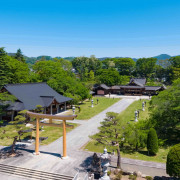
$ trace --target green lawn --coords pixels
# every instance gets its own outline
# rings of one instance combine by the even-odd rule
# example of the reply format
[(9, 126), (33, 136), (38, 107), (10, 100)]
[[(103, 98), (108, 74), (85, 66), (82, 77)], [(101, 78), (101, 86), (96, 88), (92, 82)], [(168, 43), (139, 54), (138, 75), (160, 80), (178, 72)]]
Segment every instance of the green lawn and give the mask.
[[(57, 139), (63, 135), (63, 132), (62, 127), (52, 127), (44, 126), (43, 129), (45, 131), (40, 131), (40, 137), (48, 137), (48, 139), (43, 141), (39, 144), (44, 145), (45, 145), (49, 144)], [(16, 132), (15, 125), (7, 125), (6, 128), (7, 129), (5, 134), (4, 134), (6, 137), (2, 139), (1, 136), (3, 135), (0, 135), (0, 145), (5, 146), (7, 146), (12, 145), (13, 141), (13, 137), (15, 136)], [(32, 138), (35, 139), (35, 131), (31, 132), (33, 133), (24, 133), (23, 137), (22, 135), (21, 138), (22, 139), (27, 138), (27, 135), (29, 138), (32, 134)], [(77, 127), (78, 125), (73, 123), (69, 123), (67, 124), (75, 126), (73, 128), (67, 127), (66, 130), (68, 132)]]
[[(49, 138), (45, 140), (40, 143), (41, 145), (45, 145), (49, 144), (54, 141), (61, 137), (62, 135), (63, 137), (63, 131), (62, 127), (54, 127), (44, 126), (43, 129), (45, 131), (40, 131), (40, 137), (47, 137)], [(67, 127), (66, 130), (66, 132), (68, 132), (77, 127), (79, 125), (74, 123), (73, 123), (69, 123), (67, 124), (75, 126), (72, 128)]]
[[(130, 158), (135, 159), (139, 159), (147, 161), (165, 162), (166, 162), (166, 157), (169, 150), (169, 148), (165, 149), (166, 148), (159, 149), (159, 151), (156, 156), (148, 156), (146, 148), (138, 152), (130, 150), (122, 150), (121, 153), (122, 157)], [(146, 120), (149, 116), (148, 107), (149, 109), (149, 100), (146, 100), (146, 104), (145, 111), (142, 111), (142, 104), (143, 100), (138, 100), (133, 103), (125, 110), (119, 114), (120, 117), (122, 121), (128, 122), (135, 123), (134, 120), (134, 112), (136, 109), (140, 111), (140, 116), (138, 119), (139, 121), (144, 120)], [(96, 152), (103, 152), (104, 146), (99, 145), (95, 144), (95, 141), (91, 141), (83, 148), (86, 150)]]
[[(81, 120), (85, 120), (89, 119), (98, 114), (109, 107), (110, 106), (119, 101), (121, 99), (117, 98), (113, 99), (114, 98), (97, 97), (93, 98), (94, 102), (94, 106), (92, 109), (91, 104), (91, 100), (89, 100), (85, 101), (81, 104), (76, 106), (76, 108), (75, 114), (77, 114), (77, 118), (75, 118)], [(77, 107), (80, 106), (81, 110), (79, 114), (79, 111)], [(97, 99), (99, 100), (98, 105), (97, 103)]]
[(129, 122), (130, 120), (130, 122), (134, 121), (135, 117), (135, 113), (134, 115), (135, 110), (139, 110), (140, 112), (138, 120), (141, 121), (139, 120), (144, 120), (148, 118), (149, 116), (148, 107), (149, 109), (149, 100), (146, 100), (146, 104), (145, 111), (142, 111), (142, 104), (143, 100), (140, 101), (139, 99), (138, 101), (136, 101), (130, 105), (127, 109), (120, 113), (119, 115), (121, 119), (121, 121)]
[[(148, 161), (152, 161), (164, 163), (166, 162), (166, 158), (170, 148), (164, 149), (166, 148), (160, 148), (156, 156), (148, 156), (147, 151), (148, 150), (144, 149), (140, 151), (136, 152), (131, 150), (127, 152), (128, 151), (121, 151), (121, 157), (127, 158), (138, 159)], [(103, 150), (105, 147), (101, 145), (97, 145), (96, 146), (95, 141), (91, 141), (83, 148), (85, 149), (83, 150), (96, 152), (103, 153)], [(109, 148), (108, 151), (110, 151)]]

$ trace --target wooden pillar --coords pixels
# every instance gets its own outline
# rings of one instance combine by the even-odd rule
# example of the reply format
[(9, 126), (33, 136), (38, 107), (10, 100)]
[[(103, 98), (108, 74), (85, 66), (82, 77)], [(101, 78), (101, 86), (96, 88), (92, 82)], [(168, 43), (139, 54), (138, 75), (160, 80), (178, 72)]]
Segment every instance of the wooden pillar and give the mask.
[(14, 119), (14, 111), (12, 109), (11, 120), (12, 122)]
[(50, 112), (52, 116), (52, 103), (50, 106)]
[(50, 118), (49, 121), (49, 123), (53, 124), (52, 123), (52, 118)]
[(59, 112), (59, 104), (56, 105), (57, 111), (57, 115)]
[(39, 118), (37, 118), (36, 121), (36, 136), (35, 149), (35, 155), (39, 155)]
[(44, 114), (46, 114), (46, 107), (44, 107)]
[(66, 101), (64, 105), (64, 109), (66, 112)]
[(63, 120), (63, 158), (66, 158), (67, 157), (66, 146), (66, 122), (67, 121)]

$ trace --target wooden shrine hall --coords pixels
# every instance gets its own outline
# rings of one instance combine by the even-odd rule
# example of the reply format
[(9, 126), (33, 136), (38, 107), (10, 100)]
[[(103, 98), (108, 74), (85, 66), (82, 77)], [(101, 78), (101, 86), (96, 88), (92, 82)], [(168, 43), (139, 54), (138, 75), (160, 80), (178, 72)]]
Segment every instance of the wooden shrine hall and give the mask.
[(164, 85), (160, 86), (146, 86), (146, 78), (131, 78), (130, 82), (126, 85), (115, 85), (111, 87), (106, 86), (105, 84), (101, 84), (97, 86), (95, 86), (93, 90), (95, 91), (97, 95), (115, 94), (124, 95), (156, 95), (161, 91), (167, 88)]
[(15, 96), (16, 100), (15, 102), (5, 102), (7, 103), (6, 114), (4, 114), (2, 118), (8, 120), (13, 120), (16, 115), (17, 115), (18, 111), (25, 110), (34, 111), (37, 107), (35, 106), (39, 105), (42, 106), (44, 110), (44, 114), (56, 114), (65, 110), (67, 106), (72, 99), (61, 95), (58, 93), (45, 83), (25, 83), (21, 84), (8, 84), (3, 87), (0, 92), (7, 92), (12, 95)]

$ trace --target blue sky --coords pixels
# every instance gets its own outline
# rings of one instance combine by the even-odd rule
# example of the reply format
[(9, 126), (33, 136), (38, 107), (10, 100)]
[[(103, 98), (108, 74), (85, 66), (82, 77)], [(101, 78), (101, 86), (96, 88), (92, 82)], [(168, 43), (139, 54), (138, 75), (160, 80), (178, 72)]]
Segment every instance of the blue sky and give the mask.
[(147, 57), (165, 53), (172, 55), (180, 55), (180, 0), (50, 0), (0, 0), (0, 46), (5, 47), (7, 52), (14, 52), (20, 47), (25, 55), (32, 56), (44, 55), (59, 56), (87, 56), (94, 55), (97, 57), (113, 57), (117, 56), (136, 57)]

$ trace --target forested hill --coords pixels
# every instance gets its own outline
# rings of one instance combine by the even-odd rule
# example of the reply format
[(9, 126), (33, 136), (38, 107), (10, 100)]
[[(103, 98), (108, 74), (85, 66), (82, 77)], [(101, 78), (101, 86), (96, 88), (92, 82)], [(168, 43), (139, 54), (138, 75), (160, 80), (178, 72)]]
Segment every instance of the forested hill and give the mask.
[[(41, 55), (43, 56), (33, 57), (24, 56), (27, 63), (30, 64), (35, 64), (35, 62), (43, 59), (46, 60), (52, 60), (54, 57), (43, 55), (45, 56)], [(153, 57), (158, 59), (156, 60), (160, 60), (171, 59), (169, 58), (174, 57), (167, 54), (161, 54), (157, 56), (155, 56)], [(76, 57), (61, 57), (60, 58), (59, 56), (54, 58), (62, 59), (61, 58), (71, 61)], [(101, 61), (104, 60), (108, 58), (113, 58), (111, 57), (103, 57), (101, 58), (97, 58)], [(16, 54), (14, 53), (8, 53), (9, 56), (13, 56)], [(132, 58), (136, 63), (137, 59), (138, 58)], [(117, 58), (123, 58), (121, 57), (114, 57)]]

